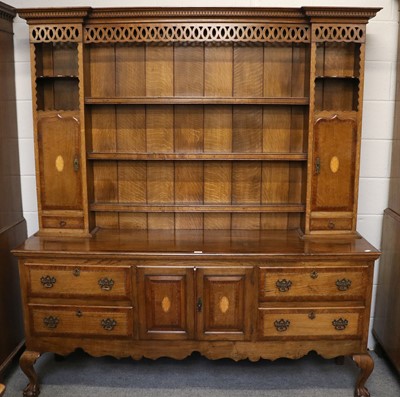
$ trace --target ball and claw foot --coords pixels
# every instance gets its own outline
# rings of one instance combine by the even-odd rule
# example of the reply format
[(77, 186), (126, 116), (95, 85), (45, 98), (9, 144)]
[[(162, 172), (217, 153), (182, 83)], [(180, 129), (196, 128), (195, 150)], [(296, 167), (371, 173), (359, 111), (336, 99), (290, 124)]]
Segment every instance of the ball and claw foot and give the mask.
[(354, 397), (370, 397), (370, 394), (368, 390), (365, 386), (365, 383), (369, 377), (372, 372), (374, 367), (374, 363), (372, 357), (368, 353), (353, 355), (353, 359), (356, 364), (360, 369), (360, 373), (357, 380), (355, 389), (354, 393)]
[(26, 387), (23, 392), (23, 397), (35, 397), (39, 396), (40, 390), (39, 382), (38, 377), (33, 367), (36, 361), (40, 357), (41, 353), (27, 350), (22, 355), (20, 358), (20, 365), (21, 369), (25, 374), (28, 377), (29, 383)]
[(39, 385), (35, 384), (28, 384), (24, 390), (23, 393), (23, 397), (35, 397), (39, 396), (40, 392), (40, 390)]

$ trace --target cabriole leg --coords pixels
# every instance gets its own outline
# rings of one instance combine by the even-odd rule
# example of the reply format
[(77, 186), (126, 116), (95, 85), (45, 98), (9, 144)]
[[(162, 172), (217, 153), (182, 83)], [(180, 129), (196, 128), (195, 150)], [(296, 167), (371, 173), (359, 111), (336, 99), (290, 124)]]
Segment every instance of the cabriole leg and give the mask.
[(28, 377), (29, 383), (26, 387), (23, 392), (23, 397), (36, 397), (40, 394), (40, 389), (38, 381), (38, 377), (33, 367), (36, 361), (40, 356), (41, 354), (37, 352), (31, 351), (25, 351), (22, 355), (19, 362), (21, 369), (25, 374)]
[(357, 380), (354, 395), (356, 397), (370, 397), (370, 394), (368, 390), (365, 386), (365, 383), (369, 377), (373, 370), (374, 366), (374, 362), (371, 356), (367, 353), (363, 354), (357, 354), (352, 357), (355, 362), (360, 369), (361, 370)]

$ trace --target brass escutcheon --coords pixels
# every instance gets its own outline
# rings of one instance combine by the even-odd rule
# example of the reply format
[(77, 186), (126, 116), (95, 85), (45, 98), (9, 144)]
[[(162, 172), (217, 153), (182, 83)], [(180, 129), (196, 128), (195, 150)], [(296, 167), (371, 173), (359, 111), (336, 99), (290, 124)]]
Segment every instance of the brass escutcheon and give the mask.
[(77, 277), (80, 276), (80, 269), (79, 268), (75, 268), (73, 271), (73, 275)]

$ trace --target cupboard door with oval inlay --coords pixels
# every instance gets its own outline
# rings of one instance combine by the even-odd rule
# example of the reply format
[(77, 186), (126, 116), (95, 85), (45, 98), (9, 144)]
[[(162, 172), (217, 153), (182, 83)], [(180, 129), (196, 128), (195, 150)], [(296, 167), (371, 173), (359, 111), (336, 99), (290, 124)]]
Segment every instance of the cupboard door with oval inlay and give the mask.
[(250, 339), (251, 333), (251, 324), (253, 309), (252, 301), (254, 300), (253, 273), (253, 268), (200, 268), (196, 270), (197, 294), (196, 300), (197, 322), (197, 339), (234, 340), (246, 340)]
[(58, 115), (51, 117), (43, 117), (38, 122), (38, 139), (39, 161), (40, 187), (40, 202), (42, 210), (82, 210), (82, 179), (80, 165), (80, 141), (79, 136), (80, 128), (78, 120), (74, 117), (65, 117)]
[(164, 268), (160, 267), (138, 267), (138, 291), (139, 319), (140, 327), (139, 331), (141, 339), (192, 339), (194, 334), (194, 307), (193, 268), (177, 267)]
[[(355, 178), (357, 170), (357, 124), (355, 120), (350, 118), (341, 119), (337, 114), (330, 118), (319, 118), (314, 125), (314, 146), (311, 203), (311, 230), (323, 230), (327, 231), (344, 230), (352, 230), (353, 226), (352, 220), (354, 212), (354, 205), (356, 198), (356, 185)], [(347, 223), (337, 217), (348, 219)], [(318, 219), (323, 217), (328, 219)]]

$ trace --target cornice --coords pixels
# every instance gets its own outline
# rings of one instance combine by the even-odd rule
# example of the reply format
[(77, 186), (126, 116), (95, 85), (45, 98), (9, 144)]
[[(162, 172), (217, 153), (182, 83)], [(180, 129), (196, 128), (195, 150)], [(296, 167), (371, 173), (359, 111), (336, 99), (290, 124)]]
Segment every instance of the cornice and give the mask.
[(16, 14), (16, 10), (12, 7), (2, 2), (0, 2), (0, 19), (4, 19), (8, 21), (12, 21), (14, 18)]
[[(304, 21), (316, 21), (340, 19), (365, 23), (377, 13), (382, 8), (342, 7), (313, 7), (291, 8), (201, 8), (194, 7), (186, 8), (179, 7), (173, 8), (152, 7), (148, 8), (95, 8), (87, 7), (65, 8), (33, 8), (17, 9), (18, 14), (30, 24), (49, 23), (52, 19), (54, 23), (65, 22), (99, 22), (105, 19), (124, 20), (150, 20), (154, 19), (177, 20), (187, 19), (198, 20), (215, 20), (248, 19)], [(9, 10), (14, 10), (14, 16), (16, 11), (9, 6)]]
[(295, 18), (304, 18), (304, 14), (300, 8), (178, 8), (155, 8), (102, 8), (92, 9), (90, 13), (90, 18), (179, 18), (208, 18), (212, 19), (219, 18)]
[(38, 23), (45, 20), (48, 24), (48, 19), (53, 19), (57, 21), (67, 21), (72, 22), (77, 21), (81, 21), (86, 18), (91, 8), (89, 7), (80, 7), (78, 8), (39, 8), (21, 9), (17, 9), (19, 16), (24, 19), (29, 23)]
[(301, 7), (305, 15), (310, 18), (334, 19), (338, 18), (343, 19), (362, 19), (367, 21), (375, 16), (382, 8), (360, 8), (325, 7)]

